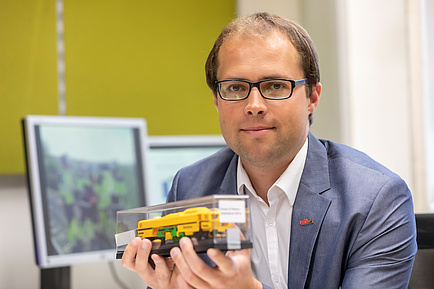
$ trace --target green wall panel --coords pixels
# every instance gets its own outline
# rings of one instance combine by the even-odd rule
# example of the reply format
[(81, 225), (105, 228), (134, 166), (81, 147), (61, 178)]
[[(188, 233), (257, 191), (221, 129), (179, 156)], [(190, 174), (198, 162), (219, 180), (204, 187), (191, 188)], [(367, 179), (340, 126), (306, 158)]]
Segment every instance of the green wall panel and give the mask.
[[(216, 134), (220, 132), (217, 113), (214, 107), (211, 93), (205, 84), (204, 63), (215, 39), (221, 30), (235, 15), (235, 0), (206, 1), (192, 0), (181, 1), (177, 0), (159, 1), (128, 0), (124, 1), (104, 0), (89, 1), (79, 0), (64, 0), (66, 95), (66, 114), (81, 116), (103, 116), (142, 117), (147, 119), (149, 135), (178, 134)], [(0, 174), (24, 173), (25, 168), (20, 120), (27, 114), (58, 115), (56, 32), (55, 0), (0, 0), (0, 132), (2, 137), (0, 144)]]
[(67, 115), (125, 116), (146, 118), (148, 125), (148, 131), (150, 135), (173, 134), (216, 134), (220, 132), (217, 113), (213, 105), (212, 95), (205, 82), (204, 64), (215, 39), (221, 30), (234, 16), (234, 0), (206, 1), (201, 0), (181, 1), (177, 0), (157, 1), (130, 0), (126, 1), (76, 1), (66, 0), (65, 7), (66, 79)]
[(21, 126), (21, 118), (28, 114), (57, 114), (57, 83), (55, 13), (55, 1), (34, 1), (30, 0), (14, 1), (0, 0), (0, 134), (1, 138), (0, 145), (0, 174), (6, 174), (24, 173), (24, 159)]

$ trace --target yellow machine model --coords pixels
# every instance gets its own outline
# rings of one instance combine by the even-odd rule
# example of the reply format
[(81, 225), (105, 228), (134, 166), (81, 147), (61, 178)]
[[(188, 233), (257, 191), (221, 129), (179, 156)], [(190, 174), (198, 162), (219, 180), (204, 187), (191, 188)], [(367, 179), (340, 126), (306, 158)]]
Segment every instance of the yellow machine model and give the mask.
[(248, 195), (227, 195), (217, 194), (194, 199), (189, 199), (132, 209), (117, 211), (117, 232), (115, 236), (116, 246), (116, 258), (121, 259), (125, 250), (135, 237), (145, 238), (153, 242), (149, 254), (149, 264), (153, 265), (151, 256), (155, 254), (164, 257), (169, 257), (172, 249), (179, 246), (180, 239), (184, 237), (190, 238), (195, 252), (199, 254), (206, 253), (210, 248), (219, 249), (223, 252), (253, 248), (251, 237), (249, 199)]
[(181, 212), (169, 214), (160, 218), (144, 220), (139, 221), (137, 235), (142, 238), (147, 238), (154, 242), (161, 242), (161, 244), (168, 244), (176, 242), (185, 236), (192, 238), (197, 238), (198, 240), (226, 236), (226, 230), (233, 225), (230, 223), (220, 223), (219, 218), (219, 210), (217, 209), (212, 210), (206, 207), (193, 207), (185, 210)]

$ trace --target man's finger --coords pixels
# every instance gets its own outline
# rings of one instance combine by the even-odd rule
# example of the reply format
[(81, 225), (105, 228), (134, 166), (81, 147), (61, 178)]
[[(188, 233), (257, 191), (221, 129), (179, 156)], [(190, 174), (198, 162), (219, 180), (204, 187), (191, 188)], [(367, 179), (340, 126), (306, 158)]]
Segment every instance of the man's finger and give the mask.
[(158, 255), (154, 254), (151, 257), (155, 265), (155, 275), (157, 279), (164, 280), (169, 280), (171, 276), (173, 267), (173, 264), (170, 264), (170, 262), (164, 258)]
[[(170, 254), (175, 263), (177, 269), (185, 282), (191, 286), (195, 288), (210, 288), (209, 284), (204, 280), (207, 274), (205, 273), (207, 269), (212, 269), (197, 255), (189, 238), (185, 237), (180, 241), (181, 249), (176, 247), (171, 250)], [(178, 277), (178, 282), (182, 282), (181, 281)]]
[(130, 270), (134, 271), (135, 269), (135, 263), (137, 251), (141, 240), (139, 237), (136, 237), (128, 244), (124, 251), (121, 262), (123, 266)]
[(235, 252), (232, 251), (227, 251), (232, 253), (226, 254), (226, 255), (218, 249), (211, 248), (207, 250), (207, 254), (210, 258), (217, 266), (221, 271), (228, 271), (233, 270), (233, 263), (229, 256)]
[(152, 247), (152, 243), (151, 241), (147, 239), (142, 239), (144, 240), (141, 240), (138, 247), (137, 252), (135, 263), (135, 268), (137, 272), (142, 273), (146, 272), (150, 269), (152, 269), (152, 268), (148, 261), (149, 259), (149, 255)]

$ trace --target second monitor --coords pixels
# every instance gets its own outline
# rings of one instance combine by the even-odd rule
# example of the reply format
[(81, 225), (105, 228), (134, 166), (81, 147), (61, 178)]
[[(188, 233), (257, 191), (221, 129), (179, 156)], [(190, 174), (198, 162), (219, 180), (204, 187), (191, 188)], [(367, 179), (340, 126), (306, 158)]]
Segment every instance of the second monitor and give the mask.
[(149, 136), (148, 140), (150, 147), (148, 158), (149, 170), (149, 192), (146, 197), (147, 201), (147, 205), (153, 205), (165, 203), (167, 195), (171, 187), (172, 181), (178, 170), (185, 166), (189, 165), (214, 153), (227, 146), (222, 136), (216, 135), (210, 135), (206, 136)]

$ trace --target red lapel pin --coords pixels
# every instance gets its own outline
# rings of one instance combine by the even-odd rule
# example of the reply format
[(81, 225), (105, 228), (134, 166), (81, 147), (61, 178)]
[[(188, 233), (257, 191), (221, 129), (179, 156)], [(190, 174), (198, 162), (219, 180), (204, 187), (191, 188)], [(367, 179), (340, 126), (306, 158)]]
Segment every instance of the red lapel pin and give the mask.
[(300, 220), (300, 225), (314, 224), (313, 223), (313, 219), (305, 219), (301, 221)]

